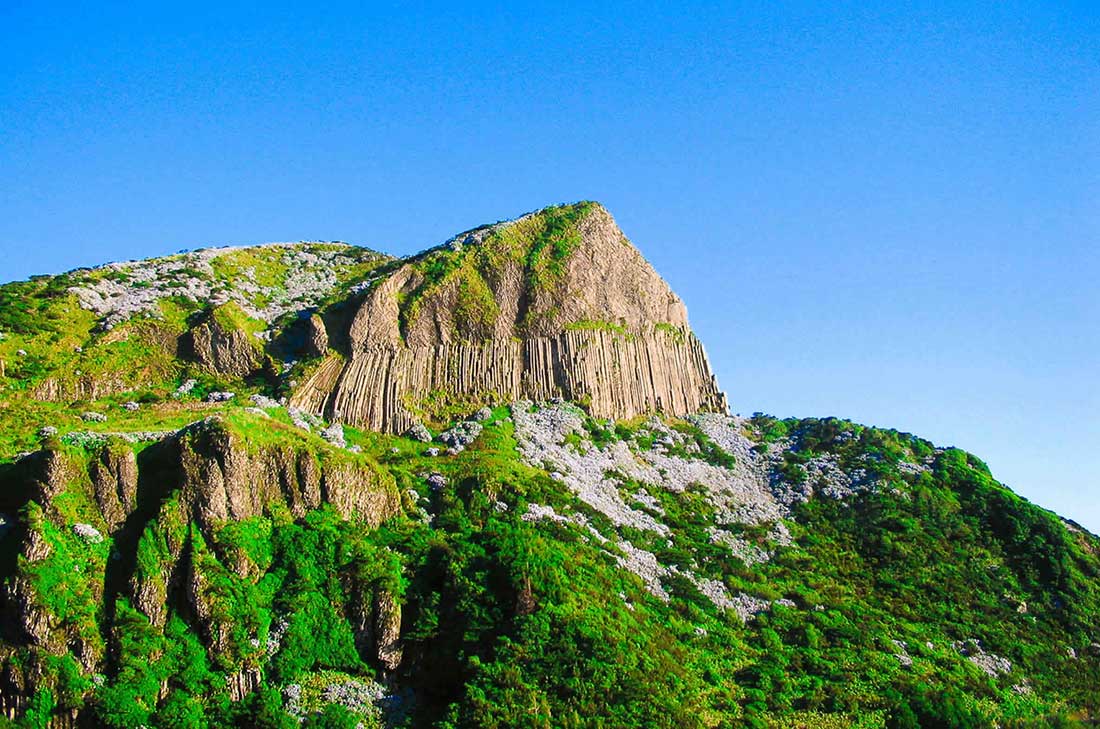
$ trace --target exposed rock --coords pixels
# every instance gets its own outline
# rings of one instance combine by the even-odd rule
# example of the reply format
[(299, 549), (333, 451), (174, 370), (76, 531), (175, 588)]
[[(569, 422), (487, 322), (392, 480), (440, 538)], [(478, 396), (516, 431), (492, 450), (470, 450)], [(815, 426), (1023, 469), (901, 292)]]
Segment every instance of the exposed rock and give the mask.
[(257, 408), (266, 409), (271, 409), (280, 408), (281, 404), (277, 401), (264, 395), (256, 393), (250, 396), (250, 400)]
[(217, 391), (208, 393), (206, 400), (207, 402), (212, 403), (227, 402), (233, 399), (236, 396), (234, 392)]
[(81, 418), (86, 422), (96, 422), (101, 423), (107, 421), (107, 416), (101, 413), (93, 412), (83, 412)]
[(108, 527), (112, 531), (120, 526), (137, 505), (138, 469), (136, 457), (131, 447), (121, 445), (117, 446), (105, 445), (96, 459), (91, 462), (89, 472), (92, 481), (96, 502)]
[(993, 677), (1011, 672), (1013, 664), (1007, 659), (986, 651), (978, 640), (972, 638), (965, 641), (958, 641), (953, 644), (956, 650), (989, 676)]
[(343, 426), (337, 422), (319, 431), (319, 435), (328, 442), (338, 447), (345, 447), (346, 443)]
[(136, 411), (140, 409), (139, 403), (132, 401), (127, 401), (122, 404), (123, 409), (131, 412)]
[(402, 649), (400, 643), (401, 607), (390, 592), (383, 590), (377, 596), (375, 602), (375, 633), (377, 637), (377, 659), (386, 671), (395, 671), (402, 660)]
[(474, 414), (473, 419), (477, 421), (482, 422), (489, 420), (492, 416), (492, 410), (487, 407), (483, 407)]
[(196, 379), (188, 379), (181, 384), (174, 392), (173, 397), (178, 399), (183, 397), (190, 393), (198, 383)]
[(89, 524), (81, 523), (77, 523), (73, 525), (73, 532), (82, 539), (90, 543), (100, 543), (104, 540), (102, 533)]
[(483, 426), (479, 422), (473, 421), (464, 421), (457, 424), (452, 428), (440, 434), (440, 440), (444, 443), (458, 449), (462, 449), (474, 442), (483, 430)]
[(51, 438), (57, 435), (58, 431), (57, 427), (51, 426), (44, 426), (37, 431), (37, 436), (41, 439), (46, 439)]
[(225, 375), (243, 378), (259, 370), (263, 362), (263, 352), (250, 335), (239, 327), (231, 325), (232, 317), (228, 315), (223, 316), (216, 310), (203, 321), (192, 328), (181, 340), (181, 354), (214, 372)]
[(432, 438), (431, 432), (421, 422), (414, 422), (412, 426), (404, 433), (406, 437), (426, 443), (431, 442)]
[(251, 317), (270, 323), (287, 313), (315, 306), (337, 285), (336, 268), (362, 261), (362, 252), (341, 244), (270, 243), (261, 248), (281, 250), (281, 263), (287, 268), (281, 286), (260, 286), (249, 276), (243, 276), (232, 282), (228, 290), (224, 289), (211, 264), (214, 259), (241, 249), (229, 247), (197, 251), (151, 260), (108, 264), (93, 271), (109, 271), (109, 276), (88, 276), (70, 289), (82, 307), (101, 317), (101, 328), (109, 330), (134, 316), (160, 317), (159, 301), (165, 297), (179, 296), (198, 302), (233, 302)]
[[(342, 410), (346, 422), (395, 433), (406, 431), (416, 419), (403, 405), (440, 390), (475, 399), (527, 399), (544, 401), (559, 397), (585, 404), (594, 416), (628, 418), (656, 410), (681, 416), (702, 410), (725, 410), (725, 398), (719, 390), (701, 345), (687, 327), (686, 310), (680, 300), (629, 242), (603, 208), (592, 204), (576, 222), (579, 244), (560, 265), (561, 271), (549, 284), (544, 273), (524, 268), (523, 262), (502, 254), (494, 269), (481, 272), (491, 325), (459, 316), (461, 281), (452, 276), (429, 288), (413, 262), (401, 267), (368, 291), (349, 327), (349, 358), (330, 357), (292, 397), (293, 405), (322, 415)], [(501, 246), (493, 237), (495, 231), (511, 226), (519, 237), (539, 236), (546, 214), (537, 214), (473, 233), (462, 240), (466, 256), (475, 246)]]
[(391, 477), (365, 463), (331, 459), (321, 464), (310, 450), (291, 451), (284, 448), (249, 449), (215, 419), (209, 419), (182, 432), (178, 442), (182, 470), (181, 501), (190, 508), (201, 524), (212, 525), (231, 519), (238, 520), (261, 515), (269, 503), (285, 503), (296, 516), (319, 507), (322, 501), (331, 503), (341, 515), (375, 525), (397, 511), (398, 501)]
[(320, 316), (313, 314), (309, 319), (307, 324), (306, 341), (306, 353), (308, 357), (319, 357), (323, 356), (327, 353), (329, 344), (329, 337), (324, 323)]

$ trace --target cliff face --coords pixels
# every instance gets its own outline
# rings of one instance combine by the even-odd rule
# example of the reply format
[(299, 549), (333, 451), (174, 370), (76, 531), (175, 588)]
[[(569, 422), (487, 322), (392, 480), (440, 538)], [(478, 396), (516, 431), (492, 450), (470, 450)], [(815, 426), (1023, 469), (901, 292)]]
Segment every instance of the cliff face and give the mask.
[[(26, 456), (5, 471), (0, 510), (20, 514), (15, 533), (19, 546), (15, 568), (0, 595), (0, 610), (4, 616), (0, 654), (0, 714), (12, 717), (23, 711), (35, 685), (55, 681), (50, 662), (69, 654), (87, 674), (106, 671), (109, 648), (124, 617), (116, 610), (133, 609), (152, 625), (162, 630), (172, 608), (192, 616), (204, 637), (230, 664), (232, 697), (239, 699), (258, 685), (258, 657), (245, 654), (230, 640), (235, 618), (224, 609), (224, 574), (236, 575), (248, 586), (264, 576), (256, 554), (226, 537), (236, 523), (268, 524), (272, 519), (294, 520), (328, 505), (339, 518), (368, 531), (401, 510), (393, 478), (369, 458), (311, 442), (287, 427), (259, 440), (250, 439), (247, 429), (213, 418), (194, 424), (136, 454), (130, 443), (111, 441), (91, 451), (55, 445)], [(384, 665), (400, 652), (391, 633), (370, 632), (362, 654)], [(375, 602), (390, 598), (364, 584), (356, 587), (369, 614)], [(28, 649), (35, 658), (27, 664), (11, 661), (9, 647)]]
[(701, 345), (688, 327), (686, 307), (620, 231), (610, 214), (596, 203), (584, 203), (550, 209), (460, 235), (442, 247), (413, 258), (374, 283), (359, 302), (348, 326), (346, 358), (329, 357), (293, 395), (293, 405), (374, 429), (399, 433), (431, 410), (428, 403), (442, 394), (476, 404), (559, 397), (585, 404), (595, 417), (630, 418), (650, 411), (678, 415), (727, 407)]

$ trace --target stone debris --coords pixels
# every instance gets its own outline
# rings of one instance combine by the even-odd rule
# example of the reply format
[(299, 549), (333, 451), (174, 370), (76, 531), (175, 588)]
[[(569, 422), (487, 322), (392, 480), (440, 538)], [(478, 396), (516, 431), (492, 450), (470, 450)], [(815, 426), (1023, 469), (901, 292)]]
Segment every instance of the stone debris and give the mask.
[(308, 432), (312, 432), (313, 428), (320, 428), (324, 427), (323, 421), (317, 416), (290, 406), (287, 411), (292, 423), (297, 427)]
[(727, 547), (733, 556), (741, 560), (747, 567), (768, 562), (772, 556), (772, 552), (762, 548), (728, 531), (713, 527), (709, 527), (710, 540), (711, 544), (720, 544)]
[(342, 250), (333, 244), (322, 246), (297, 243), (272, 243), (264, 248), (283, 248), (281, 263), (287, 268), (282, 286), (261, 286), (255, 283), (255, 271), (247, 269), (230, 284), (220, 281), (211, 263), (214, 259), (241, 248), (208, 249), (152, 260), (109, 264), (92, 270), (76, 285), (69, 288), (81, 306), (99, 316), (101, 329), (109, 330), (136, 315), (161, 319), (159, 301), (167, 297), (178, 296), (200, 303), (209, 302), (217, 306), (234, 300), (247, 315), (270, 324), (284, 314), (314, 307), (337, 285), (336, 268), (358, 262), (359, 258), (349, 246)]
[[(546, 469), (582, 500), (605, 515), (617, 526), (627, 526), (666, 535), (669, 528), (647, 512), (628, 506), (621, 493), (621, 485), (626, 481), (642, 483), (676, 493), (682, 493), (692, 486), (702, 487), (717, 510), (719, 523), (756, 524), (777, 521), (788, 512), (774, 497), (769, 486), (767, 467), (751, 449), (752, 443), (743, 434), (731, 454), (736, 457), (733, 469), (714, 465), (698, 459), (675, 456), (653, 450), (632, 448), (631, 442), (615, 441), (600, 449), (585, 443), (580, 448), (566, 446), (567, 435), (586, 435), (582, 411), (570, 405), (553, 405), (533, 409), (529, 403), (517, 403), (511, 407), (519, 451), (530, 465)], [(662, 426), (662, 435), (679, 444), (685, 437)]]
[(196, 379), (188, 379), (181, 384), (173, 393), (173, 397), (177, 399), (184, 397), (191, 392), (198, 383)]
[(433, 491), (439, 491), (447, 485), (447, 479), (441, 474), (437, 472), (433, 472), (426, 478), (426, 482)]
[(415, 422), (405, 433), (405, 437), (413, 439), (425, 443), (431, 442), (433, 438), (431, 433), (426, 426), (419, 422)]
[(66, 444), (86, 448), (99, 448), (105, 445), (112, 439), (119, 439), (132, 444), (152, 442), (156, 442), (175, 435), (178, 431), (141, 431), (107, 432), (82, 431), (78, 430), (69, 432), (61, 436), (61, 441)]
[(45, 439), (53, 437), (57, 435), (58, 431), (57, 427), (51, 426), (44, 426), (37, 431), (37, 436), (41, 439)]
[(91, 525), (83, 523), (75, 523), (72, 528), (75, 535), (90, 543), (101, 543), (104, 539), (102, 533)]
[(483, 429), (482, 424), (476, 421), (463, 421), (458, 423), (450, 429), (440, 434), (439, 439), (444, 443), (459, 451), (474, 442), (481, 433)]
[(233, 392), (216, 391), (208, 393), (206, 398), (206, 402), (211, 403), (227, 402), (233, 399), (237, 394)]
[(483, 407), (474, 414), (473, 419), (477, 421), (482, 422), (489, 420), (492, 416), (492, 410), (487, 407)]
[(101, 413), (93, 412), (82, 412), (81, 418), (86, 422), (96, 422), (101, 423), (107, 421), (107, 416)]
[(900, 665), (904, 667), (911, 667), (913, 664), (913, 659), (908, 653), (908, 646), (906, 642), (892, 638), (891, 642), (895, 648), (894, 656), (898, 660)]
[(257, 408), (270, 409), (280, 408), (281, 404), (275, 400), (262, 394), (257, 393), (250, 396), (250, 400)]
[(136, 411), (140, 409), (140, 404), (135, 401), (128, 401), (123, 403), (121, 407), (125, 410), (131, 412)]
[(328, 442), (338, 447), (346, 447), (346, 441), (343, 426), (337, 422), (319, 431), (319, 435)]
[(955, 641), (952, 646), (960, 653), (989, 676), (994, 677), (1011, 672), (1013, 664), (1008, 659), (986, 651), (977, 639), (971, 638), (964, 641)]

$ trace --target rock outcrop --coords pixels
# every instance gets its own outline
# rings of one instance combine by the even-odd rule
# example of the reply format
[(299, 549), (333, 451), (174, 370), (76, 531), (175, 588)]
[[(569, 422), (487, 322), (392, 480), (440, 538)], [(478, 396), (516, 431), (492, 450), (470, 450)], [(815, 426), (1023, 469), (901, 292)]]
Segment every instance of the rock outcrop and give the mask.
[(560, 397), (584, 404), (595, 417), (630, 418), (650, 411), (676, 415), (727, 408), (702, 346), (688, 327), (686, 308), (599, 204), (586, 203), (544, 210), (507, 223), (472, 231), (407, 262), (368, 290), (349, 323), (347, 356), (330, 355), (295, 393), (292, 402), (297, 407), (375, 429), (401, 433), (431, 411), (427, 403), (439, 392), (477, 404)]
[(235, 377), (245, 377), (259, 370), (263, 363), (263, 353), (258, 341), (247, 332), (236, 320), (243, 315), (235, 304), (226, 304), (215, 309), (185, 334), (181, 342), (181, 354), (214, 372)]

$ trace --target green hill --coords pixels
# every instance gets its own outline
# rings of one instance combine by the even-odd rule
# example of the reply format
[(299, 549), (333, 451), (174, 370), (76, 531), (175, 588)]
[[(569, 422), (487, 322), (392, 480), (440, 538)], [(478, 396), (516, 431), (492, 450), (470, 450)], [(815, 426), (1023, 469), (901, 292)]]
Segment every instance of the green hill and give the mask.
[[(838, 420), (729, 417), (678, 301), (598, 206), (586, 202), (475, 230), (405, 261), (343, 244), (302, 243), (201, 251), (0, 285), (0, 714), (14, 726), (207, 727), (1020, 727), (1087, 726), (1100, 720), (1100, 538), (1002, 487), (975, 456), (904, 433)], [(431, 351), (441, 370), (431, 390), (418, 390), (402, 369)], [(340, 408), (376, 395), (392, 410), (375, 431), (373, 411)], [(592, 268), (607, 246), (622, 246), (618, 264)]]

